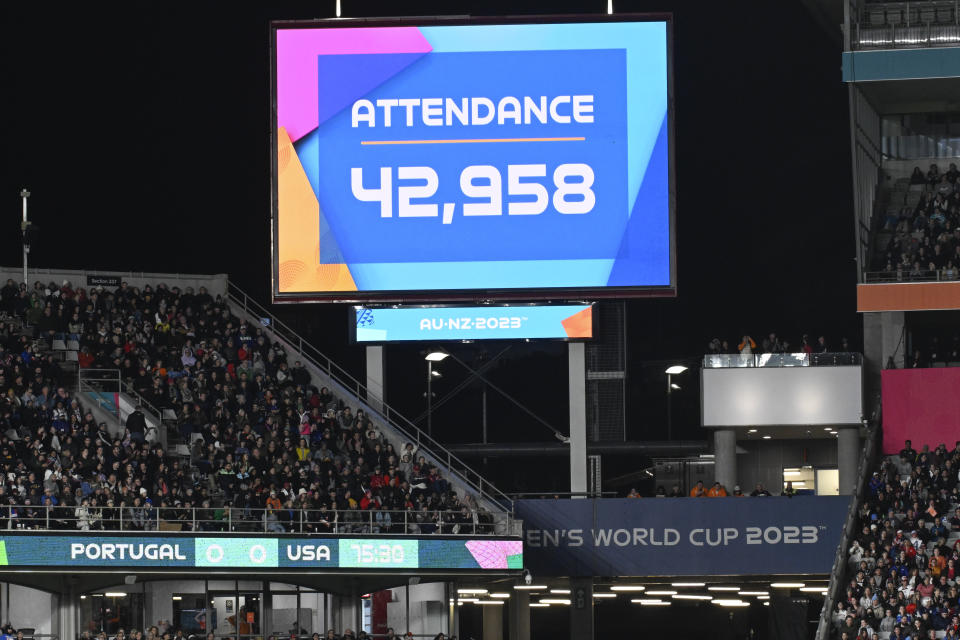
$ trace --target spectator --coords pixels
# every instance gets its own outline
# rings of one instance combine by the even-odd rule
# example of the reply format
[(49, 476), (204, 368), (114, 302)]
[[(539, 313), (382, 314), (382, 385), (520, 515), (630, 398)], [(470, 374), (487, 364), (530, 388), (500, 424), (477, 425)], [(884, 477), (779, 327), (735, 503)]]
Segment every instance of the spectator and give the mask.
[(698, 480), (695, 486), (691, 489), (689, 493), (690, 497), (706, 497), (706, 491), (702, 480)]
[(727, 497), (727, 490), (723, 487), (719, 481), (715, 481), (711, 487), (706, 493), (706, 497)]
[(766, 490), (762, 483), (757, 482), (755, 489), (751, 492), (750, 496), (752, 497), (767, 496), (771, 496), (770, 492)]

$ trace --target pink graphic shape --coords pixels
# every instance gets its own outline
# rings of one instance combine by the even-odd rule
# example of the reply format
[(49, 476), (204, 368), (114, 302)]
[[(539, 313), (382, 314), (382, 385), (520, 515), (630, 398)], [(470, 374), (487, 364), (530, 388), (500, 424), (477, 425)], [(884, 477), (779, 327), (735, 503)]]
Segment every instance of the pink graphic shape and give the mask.
[(318, 74), (317, 55), (400, 53), (428, 53), (433, 49), (416, 27), (380, 27), (368, 28), (278, 29), (276, 36), (277, 40), (276, 69), (278, 126), (286, 127), (292, 141), (296, 141), (318, 126), (318, 101), (317, 90)]
[(522, 554), (522, 541), (488, 540), (471, 540), (464, 544), (482, 569), (508, 569), (507, 556)]

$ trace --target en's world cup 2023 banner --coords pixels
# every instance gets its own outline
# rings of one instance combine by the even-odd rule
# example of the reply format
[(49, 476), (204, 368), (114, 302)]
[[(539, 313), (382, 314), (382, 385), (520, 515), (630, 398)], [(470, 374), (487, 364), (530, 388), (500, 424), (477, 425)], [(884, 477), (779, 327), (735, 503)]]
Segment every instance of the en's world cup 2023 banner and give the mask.
[(346, 26), (342, 24), (275, 25), (275, 200), (274, 295), (279, 299), (403, 299), (418, 294), (433, 298), (505, 294), (539, 299), (573, 291), (609, 292), (672, 291), (668, 24), (665, 20), (546, 24), (432, 24), (428, 26)]

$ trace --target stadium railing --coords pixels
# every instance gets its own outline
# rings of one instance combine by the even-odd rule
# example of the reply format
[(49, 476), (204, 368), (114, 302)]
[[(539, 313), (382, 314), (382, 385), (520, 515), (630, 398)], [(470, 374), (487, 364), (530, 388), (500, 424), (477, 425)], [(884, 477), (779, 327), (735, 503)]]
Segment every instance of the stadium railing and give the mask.
[(513, 511), (513, 501), (504, 493), (485, 480), (481, 475), (391, 406), (381, 397), (373, 392), (271, 313), (235, 284), (228, 281), (228, 297), (230, 302), (252, 317), (268, 319), (263, 328), (279, 337), (292, 348), (301, 359), (308, 361), (367, 406), (364, 408), (375, 414), (406, 440), (416, 444), (431, 461), (441, 467), (449, 476), (453, 476), (490, 503), (508, 511)]
[(379, 533), (395, 535), (417, 535), (432, 534), (478, 536), (515, 535), (514, 518), (509, 513), (477, 512), (477, 522), (463, 522), (456, 519), (460, 512), (453, 510), (416, 511), (384, 510), (259, 509), (235, 507), (99, 507), (89, 507), (33, 505), (5, 505), (0, 508), (0, 529), (17, 530), (136, 532), (150, 531), (169, 532), (186, 531), (272, 533), (333, 534)]
[(722, 354), (708, 354), (703, 357), (703, 368), (745, 368), (750, 367), (771, 368), (821, 366), (846, 366), (862, 364), (862, 354), (853, 352), (806, 353), (793, 353)]
[(831, 617), (838, 598), (842, 597), (843, 580), (846, 573), (847, 559), (847, 551), (856, 532), (857, 517), (859, 506), (862, 502), (868, 475), (874, 466), (880, 439), (881, 427), (881, 406), (877, 399), (877, 408), (867, 427), (867, 431), (857, 471), (857, 484), (855, 493), (849, 505), (843, 533), (837, 546), (827, 594), (825, 596), (816, 633), (815, 640), (829, 640), (833, 635), (831, 626), (832, 622)]

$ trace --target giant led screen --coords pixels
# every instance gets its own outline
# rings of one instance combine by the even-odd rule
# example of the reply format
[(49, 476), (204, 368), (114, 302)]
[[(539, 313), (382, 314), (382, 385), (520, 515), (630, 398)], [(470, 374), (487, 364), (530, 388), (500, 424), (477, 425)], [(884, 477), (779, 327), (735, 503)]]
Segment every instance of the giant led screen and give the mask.
[(674, 292), (669, 30), (668, 20), (621, 20), (589, 22), (486, 23), (449, 21), (375, 24), (337, 21), (273, 24), (274, 135), (273, 294), (280, 300), (452, 300), (494, 298), (557, 299), (584, 292), (597, 296), (668, 295)]

